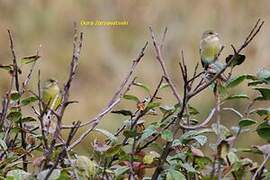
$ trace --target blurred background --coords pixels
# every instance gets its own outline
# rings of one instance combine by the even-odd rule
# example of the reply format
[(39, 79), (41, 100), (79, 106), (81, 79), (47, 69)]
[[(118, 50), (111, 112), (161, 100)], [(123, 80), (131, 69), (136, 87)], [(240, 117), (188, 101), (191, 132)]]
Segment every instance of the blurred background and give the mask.
[[(180, 51), (184, 50), (188, 68), (193, 69), (199, 58), (199, 42), (202, 32), (209, 29), (213, 29), (219, 33), (225, 46), (222, 57), (226, 57), (231, 51), (230, 44), (234, 44), (237, 48), (242, 42), (258, 18), (262, 18), (266, 22), (262, 31), (245, 51), (247, 58), (245, 64), (237, 69), (235, 73), (255, 73), (259, 67), (270, 67), (269, 59), (270, 45), (270, 19), (270, 0), (255, 1), (251, 0), (233, 0), (221, 1), (211, 0), (199, 1), (195, 0), (183, 1), (171, 0), (167, 1), (159, 0), (124, 0), (75, 0), (66, 0), (62, 1), (44, 0), (37, 1), (31, 0), (25, 1), (13, 0), (0, 0), (0, 63), (6, 64), (11, 61), (7, 29), (11, 29), (14, 37), (16, 53), (19, 58), (35, 54), (37, 48), (41, 45), (40, 54), (43, 58), (37, 63), (41, 71), (42, 80), (52, 77), (58, 79), (61, 85), (66, 81), (72, 50), (73, 23), (77, 22), (80, 30), (84, 32), (84, 40), (78, 73), (72, 87), (71, 100), (78, 100), (80, 104), (74, 104), (68, 108), (63, 122), (68, 124), (76, 120), (86, 121), (97, 114), (107, 103), (114, 93), (123, 77), (127, 73), (132, 61), (137, 55), (146, 41), (151, 41), (148, 27), (152, 26), (157, 34), (161, 35), (167, 25), (168, 31), (165, 46), (165, 54), (166, 63), (181, 94), (181, 79), (178, 65)], [(156, 59), (151, 42), (142, 61), (138, 67), (136, 73), (139, 81), (149, 85), (153, 91), (161, 76), (161, 71)], [(213, 96), (210, 91), (206, 90), (202, 94), (192, 101), (193, 105), (201, 111), (200, 120), (204, 118), (213, 104)], [(89, 20), (128, 21), (128, 26), (80, 26), (80, 20)], [(102, 120), (101, 127), (110, 130), (116, 130), (125, 119), (117, 115), (111, 114)], [(9, 79), (6, 72), (0, 70), (0, 95), (3, 96), (8, 88)], [(258, 136), (253, 134), (241, 136), (240, 146), (245, 147), (246, 143), (260, 144)], [(227, 112), (222, 120), (227, 125), (237, 124), (237, 118), (229, 116)], [(235, 109), (245, 110), (246, 100), (232, 104)], [(169, 93), (163, 92), (167, 98), (164, 104), (172, 104), (176, 102)], [(37, 85), (37, 68), (30, 85), (34, 90)], [(142, 98), (146, 95), (139, 89), (134, 88), (133, 92)], [(91, 138), (83, 142), (82, 147), (89, 147), (92, 140)], [(126, 106), (123, 102), (116, 109)], [(87, 151), (87, 148), (81, 148), (82, 151)], [(129, 107), (136, 108), (131, 103)], [(240, 92), (239, 88), (233, 91)], [(249, 138), (249, 142), (243, 141)], [(24, 76), (27, 72), (27, 66), (25, 71)]]

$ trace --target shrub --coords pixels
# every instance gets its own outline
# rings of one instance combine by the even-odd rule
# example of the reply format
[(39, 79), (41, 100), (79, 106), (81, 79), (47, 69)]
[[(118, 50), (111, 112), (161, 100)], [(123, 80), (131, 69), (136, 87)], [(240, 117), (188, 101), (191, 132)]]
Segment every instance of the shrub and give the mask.
[[(256, 133), (263, 139), (267, 141), (270, 139), (269, 108), (254, 108), (255, 103), (270, 100), (270, 69), (261, 68), (256, 75), (246, 74), (234, 75), (233, 70), (244, 63), (246, 57), (241, 53), (249, 44), (261, 29), (263, 22), (259, 19), (238, 50), (232, 45), (233, 53), (227, 56), (225, 64), (210, 79), (206, 77), (208, 73), (206, 69), (199, 72), (199, 65), (196, 66), (190, 78), (182, 51), (179, 65), (184, 85), (180, 95), (169, 75), (163, 55), (163, 45), (167, 29), (165, 31), (161, 42), (158, 42), (151, 27), (150, 31), (154, 49), (163, 73), (156, 88), (152, 89), (133, 77), (136, 66), (142, 59), (149, 43), (146, 43), (135, 60), (123, 81), (104, 110), (88, 121), (84, 122), (76, 121), (71, 125), (62, 124), (66, 107), (73, 102), (69, 100), (70, 89), (77, 70), (83, 38), (83, 34), (77, 32), (75, 27), (72, 58), (68, 78), (63, 89), (61, 103), (57, 109), (51, 108), (41, 99), (40, 71), (38, 75), (38, 93), (28, 88), (36, 63), (40, 57), (38, 50), (35, 55), (17, 59), (12, 34), (8, 30), (12, 55), (12, 64), (5, 65), (1, 64), (0, 68), (7, 71), (11, 78), (11, 85), (3, 99), (0, 120), (0, 156), (1, 178), (14, 179), (132, 179), (219, 179), (223, 178), (244, 179), (250, 178), (255, 179), (268, 179), (270, 175), (264, 166), (269, 158), (270, 148), (268, 144), (257, 146), (251, 145), (247, 148), (240, 148), (235, 146), (240, 134), (256, 128)], [(208, 88), (214, 94), (215, 102), (207, 117), (201, 121), (196, 120), (200, 111), (189, 101)], [(104, 116), (111, 112), (127, 118), (123, 125), (115, 132), (96, 128)], [(92, 145), (92, 153), (87, 156), (81, 156), (72, 149), (79, 144), (90, 134), (95, 131), (107, 137), (105, 141), (93, 140)], [(221, 123), (222, 116), (221, 111), (228, 111), (237, 116), (239, 120), (233, 127), (227, 127)], [(256, 97), (250, 97), (243, 92), (233, 93), (232, 88), (238, 86), (243, 82), (249, 82), (245, 88), (258, 92)], [(247, 109), (243, 112), (232, 107), (227, 107), (227, 102), (241, 99), (247, 101)], [(176, 104), (164, 104), (162, 100), (167, 98), (159, 95), (160, 91), (171, 91), (176, 100)], [(261, 154), (264, 158), (263, 162), (259, 163), (244, 156), (238, 156), (243, 152)], [(122, 101), (130, 101), (135, 104), (136, 109), (113, 109)], [(146, 96), (142, 98), (130, 93), (130, 89), (136, 86), (146, 91)], [(21, 72), (25, 70), (19, 68), (18, 63), (32, 67), (26, 79), (22, 81)], [(75, 135), (80, 127), (88, 127), (76, 140)], [(25, 111), (28, 106), (34, 111), (30, 117)], [(65, 140), (61, 135), (64, 130), (69, 130), (68, 136)], [(212, 148), (212, 153), (205, 153), (203, 147)], [(226, 82), (220, 80), (221, 75), (227, 74)], [(215, 143), (209, 143), (209, 137), (215, 137)], [(51, 130), (46, 127), (45, 120), (50, 122)], [(156, 120), (146, 123), (149, 117)]]

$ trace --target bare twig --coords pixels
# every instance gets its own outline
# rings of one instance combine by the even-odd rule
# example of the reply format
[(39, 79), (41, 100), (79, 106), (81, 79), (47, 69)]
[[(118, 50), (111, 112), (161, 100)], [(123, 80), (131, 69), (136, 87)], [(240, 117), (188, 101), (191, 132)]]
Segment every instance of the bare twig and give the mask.
[[(141, 50), (137, 58), (134, 60), (128, 73), (112, 98), (109, 102), (107, 106), (95, 117), (81, 124), (80, 127), (86, 126), (95, 122), (99, 119), (101, 118), (99, 117), (104, 115), (102, 114), (105, 114), (109, 112), (108, 109), (112, 109), (114, 107), (111, 105), (116, 105), (119, 103), (120, 99), (120, 97), (127, 91), (123, 91), (123, 89), (127, 86), (126, 90), (130, 89), (129, 88), (127, 85), (136, 68), (138, 64), (141, 60), (144, 55), (145, 50), (148, 44), (148, 42), (146, 42), (144, 46)], [(64, 129), (68, 129), (73, 127), (69, 125), (68, 125), (63, 125), (62, 128)]]
[(72, 139), (75, 135), (80, 126), (80, 121), (77, 122), (73, 122), (73, 128), (71, 128), (71, 129), (68, 136), (67, 140), (65, 144), (65, 146), (63, 146), (61, 151), (58, 156), (54, 164), (47, 174), (45, 178), (43, 179), (46, 180), (50, 177), (50, 176), (54, 170), (55, 168), (56, 170), (57, 166), (60, 162), (61, 161), (63, 161), (63, 159), (67, 154), (67, 149)]
[[(163, 74), (172, 91), (178, 102), (179, 104), (183, 103), (181, 101), (181, 97), (176, 88), (169, 75), (168, 71), (166, 67), (165, 62), (161, 53), (161, 44), (160, 46), (156, 40), (154, 33), (151, 27), (149, 27), (152, 39), (153, 45), (155, 49), (156, 54), (156, 58), (160, 64), (163, 72)], [(164, 33), (165, 35), (167, 34), (165, 33)]]
[(256, 177), (260, 171), (261, 171), (268, 160), (270, 156), (270, 154), (266, 154), (268, 155), (264, 158), (264, 160), (258, 169), (257, 169), (252, 178), (252, 180), (256, 180)]
[(162, 41), (160, 42), (162, 42), (160, 46), (160, 49), (163, 50), (164, 46), (165, 39), (168, 31), (168, 29), (166, 26), (162, 37)]
[(98, 124), (103, 117), (108, 113), (109, 113), (114, 106), (120, 102), (120, 99), (123, 94), (123, 92), (127, 92), (122, 90), (127, 86), (127, 90), (130, 86), (128, 83), (137, 65), (141, 60), (144, 55), (144, 52), (148, 44), (148, 42), (146, 42), (144, 46), (141, 50), (138, 57), (134, 60), (130, 70), (117, 91), (114, 95), (113, 97), (108, 104), (106, 108), (94, 118), (80, 126), (81, 127), (90, 124), (93, 126), (86, 131), (74, 142), (69, 146), (68, 151), (75, 147), (77, 145), (86, 137), (87, 137)]
[(20, 93), (23, 94), (25, 92), (26, 88), (30, 81), (32, 74), (34, 70), (34, 68), (38, 59), (40, 58), (39, 53), (39, 47), (36, 52), (36, 54), (37, 55), (30, 57), (34, 59), (34, 62), (33, 62), (29, 72), (27, 76), (22, 85), (22, 89)]
[(20, 88), (19, 81), (18, 70), (17, 59), (14, 46), (13, 38), (10, 30), (7, 30), (8, 32), (10, 43), (10, 47), (13, 58), (12, 63), (13, 61), (13, 72), (15, 79), (15, 87), (18, 92), (19, 92)]
[[(10, 43), (10, 47), (13, 58), (12, 63), (13, 61), (13, 73), (15, 80), (15, 87), (17, 92), (20, 92), (19, 75), (19, 71), (17, 63), (17, 59), (15, 50), (14, 45), (12, 34), (10, 30), (7, 30), (8, 32)], [(23, 129), (23, 124), (24, 123), (20, 122), (19, 123), (21, 130), (21, 141), (23, 149), (26, 150), (26, 149), (27, 143), (26, 145), (25, 139), (26, 135)], [(26, 155), (22, 157), (23, 161), (23, 168), (26, 172), (27, 170), (27, 164)], [(18, 104), (19, 106), (19, 101)]]
[(91, 121), (91, 125), (93, 123), (92, 127), (90, 128), (82, 134), (81, 135), (81, 136), (68, 147), (67, 151), (71, 150), (73, 148), (81, 142), (82, 142), (83, 139), (88, 136), (91, 131), (92, 133), (92, 131), (98, 124), (98, 123), (103, 117), (104, 116), (111, 111), (111, 110), (114, 106), (120, 102), (120, 98), (118, 99), (112, 104), (103, 111), (98, 115), (97, 116), (94, 120)]
[(203, 128), (210, 122), (214, 115), (216, 111), (216, 108), (213, 108), (208, 115), (206, 119), (199, 124), (192, 126), (193, 125), (187, 126), (189, 125), (180, 124), (181, 128), (189, 130), (194, 130), (198, 129)]
[(59, 108), (59, 113), (60, 121), (64, 113), (66, 107), (68, 103), (69, 95), (69, 93), (71, 86), (73, 80), (78, 66), (79, 59), (82, 46), (83, 38), (83, 34), (84, 33), (80, 32), (79, 41), (77, 35), (77, 30), (76, 25), (75, 23), (74, 31), (73, 48), (72, 59), (71, 61), (69, 74), (67, 82), (65, 83), (63, 95), (63, 100)]

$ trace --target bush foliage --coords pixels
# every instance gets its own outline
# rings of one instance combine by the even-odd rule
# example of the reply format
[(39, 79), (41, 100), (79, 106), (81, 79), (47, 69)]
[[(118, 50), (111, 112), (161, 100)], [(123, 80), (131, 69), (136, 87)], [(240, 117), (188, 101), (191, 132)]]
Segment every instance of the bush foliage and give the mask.
[[(52, 109), (43, 102), (41, 97), (40, 72), (38, 72), (37, 92), (28, 88), (36, 63), (40, 58), (39, 51), (34, 55), (21, 58), (17, 57), (12, 35), (9, 30), (10, 46), (12, 57), (12, 64), (0, 64), (0, 69), (10, 74), (10, 86), (2, 100), (2, 108), (0, 116), (0, 171), (1, 179), (56, 179), (60, 180), (69, 179), (160, 179), (174, 180), (195, 179), (207, 180), (227, 178), (228, 179), (269, 179), (270, 175), (265, 164), (269, 158), (270, 148), (269, 144), (259, 146), (239, 147), (234, 146), (241, 134), (250, 131), (256, 134), (268, 143), (270, 139), (270, 108), (253, 106), (270, 99), (270, 70), (261, 67), (256, 74), (241, 74), (235, 75), (233, 70), (244, 63), (245, 57), (241, 52), (254, 39), (264, 23), (259, 20), (238, 49), (232, 46), (232, 54), (228, 55), (221, 69), (209, 79), (207, 70), (199, 71), (199, 65), (197, 65), (192, 73), (188, 73), (183, 51), (181, 54), (179, 66), (183, 82), (183, 89), (177, 90), (166, 67), (163, 55), (163, 47), (167, 28), (160, 42), (156, 39), (154, 32), (150, 29), (154, 49), (156, 53), (156, 58), (162, 69), (160, 81), (156, 87), (152, 89), (132, 76), (137, 65), (142, 59), (148, 43), (143, 47), (137, 58), (133, 60), (131, 68), (108, 104), (96, 117), (85, 122), (76, 121), (71, 125), (62, 124), (66, 107), (75, 101), (69, 101), (70, 90), (77, 70), (83, 38), (83, 34), (77, 32), (76, 27), (74, 32), (73, 51), (68, 78), (63, 88), (61, 104), (57, 110)], [(192, 105), (190, 99), (196, 99), (198, 94), (207, 89), (212, 92), (215, 98), (215, 102), (207, 117), (203, 120), (198, 120), (200, 110)], [(107, 113), (114, 113), (127, 119), (116, 132), (110, 132), (96, 127)], [(89, 148), (89, 156), (83, 156), (74, 151), (74, 147), (81, 143), (87, 136), (93, 132), (101, 134), (106, 140), (94, 140)], [(226, 111), (238, 117), (238, 121), (232, 127), (226, 127), (223, 123), (222, 111)], [(170, 91), (176, 99), (176, 104), (164, 104), (162, 100), (167, 98), (159, 96), (161, 91)], [(246, 102), (246, 107), (244, 111), (228, 106), (231, 101), (235, 102), (241, 100)], [(135, 108), (116, 109), (115, 106), (123, 101), (129, 101), (133, 103)], [(129, 91), (134, 87), (138, 87), (145, 91), (146, 97), (139, 97)], [(263, 162), (257, 162), (249, 158), (251, 154), (260, 154), (263, 158)], [(30, 66), (30, 72), (24, 80), (21, 76), (24, 66)], [(44, 122), (50, 112), (51, 131), (44, 126)], [(245, 82), (245, 90), (236, 93), (234, 88)], [(244, 93), (249, 90), (254, 91), (255, 97)], [(83, 127), (88, 128), (80, 134), (76, 131)], [(221, 75), (227, 75), (226, 82), (220, 79)], [(64, 132), (68, 132), (67, 139), (62, 136)]]

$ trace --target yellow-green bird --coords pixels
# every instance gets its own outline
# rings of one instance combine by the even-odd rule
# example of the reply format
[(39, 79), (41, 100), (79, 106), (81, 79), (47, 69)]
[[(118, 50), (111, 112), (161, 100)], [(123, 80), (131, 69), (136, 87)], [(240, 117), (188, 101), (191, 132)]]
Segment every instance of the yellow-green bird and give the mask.
[[(214, 75), (223, 69), (225, 65), (219, 61), (218, 60), (218, 55), (221, 50), (222, 46), (221, 41), (219, 37), (218, 33), (215, 32), (211, 30), (208, 30), (204, 32), (201, 38), (200, 44), (200, 48), (201, 62), (203, 67), (206, 71), (206, 77), (207, 79), (211, 79)], [(220, 80), (225, 81), (227, 80), (227, 77), (223, 74), (222, 73), (219, 77)]]
[(207, 69), (210, 64), (214, 63), (217, 59), (218, 54), (222, 47), (222, 46), (218, 33), (215, 32), (211, 30), (208, 30), (204, 32), (201, 38), (200, 44), (200, 48), (201, 62), (204, 69)]
[(42, 88), (42, 100), (45, 105), (45, 107), (47, 106), (49, 108), (53, 110), (56, 110), (59, 106), (60, 105), (62, 100), (62, 96), (60, 88), (58, 84), (58, 81), (52, 78), (51, 78), (47, 80), (46, 80), (43, 85)]

